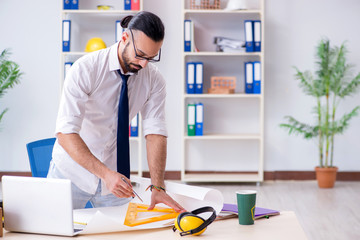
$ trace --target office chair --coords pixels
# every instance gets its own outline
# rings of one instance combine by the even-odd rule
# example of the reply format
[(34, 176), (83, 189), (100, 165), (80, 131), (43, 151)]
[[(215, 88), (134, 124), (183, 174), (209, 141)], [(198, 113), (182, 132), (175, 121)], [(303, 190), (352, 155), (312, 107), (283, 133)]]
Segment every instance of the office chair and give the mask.
[(47, 138), (49, 139), (45, 139), (36, 141), (26, 144), (28, 154), (29, 158), (32, 175), (34, 177), (41, 177), (45, 178), (47, 175), (49, 168), (50, 162), (52, 158), (52, 152), (53, 148), (56, 138)]
[[(49, 168), (50, 162), (52, 158), (52, 154), (53, 148), (56, 138), (47, 138), (49, 139), (44, 139), (36, 141), (26, 144), (28, 154), (29, 158), (32, 175), (34, 177), (42, 177), (46, 179)], [(88, 202), (85, 208), (92, 208), (92, 206), (90, 202)]]

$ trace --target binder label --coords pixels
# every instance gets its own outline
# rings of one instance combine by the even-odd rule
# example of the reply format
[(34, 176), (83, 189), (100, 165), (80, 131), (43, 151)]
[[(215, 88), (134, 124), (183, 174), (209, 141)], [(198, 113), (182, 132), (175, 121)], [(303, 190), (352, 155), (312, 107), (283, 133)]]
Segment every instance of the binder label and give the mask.
[(252, 42), (253, 40), (252, 26), (252, 22), (250, 21), (246, 21), (245, 24), (245, 30), (246, 38), (246, 42)]
[(65, 78), (67, 74), (73, 63), (71, 62), (65, 62), (64, 74)]
[(63, 24), (63, 41), (70, 41), (70, 37), (69, 35), (70, 31), (69, 27), (70, 29), (70, 22), (68, 21), (64, 21)]
[(191, 30), (190, 32), (191, 28), (191, 22), (189, 21), (185, 21), (185, 33), (184, 35), (185, 41), (190, 41), (191, 39)]
[(260, 42), (261, 40), (261, 26), (260, 21), (255, 21), (254, 24), (254, 41), (256, 42)]
[(131, 124), (132, 127), (137, 127), (138, 124), (137, 115), (132, 119)]
[(261, 78), (260, 74), (261, 74), (260, 64), (259, 62), (255, 62), (254, 65), (254, 80), (258, 80), (258, 82)]
[(247, 63), (246, 66), (246, 83), (251, 84), (253, 83), (253, 67), (252, 63)]
[(121, 26), (121, 22), (118, 20), (117, 22), (116, 20), (115, 30), (116, 28), (115, 37), (115, 42), (116, 42), (120, 41), (122, 34), (123, 30)]
[(203, 123), (203, 105), (201, 104), (197, 104), (196, 109), (196, 122), (199, 123)]
[(196, 66), (196, 84), (202, 84), (203, 82), (203, 64), (201, 63), (197, 63)]
[[(194, 64), (188, 64), (188, 84), (193, 84), (195, 83), (194, 76), (195, 71)], [(191, 88), (192, 88), (192, 86), (188, 86)]]
[(193, 105), (189, 105), (188, 108), (188, 125), (195, 125), (195, 106)]

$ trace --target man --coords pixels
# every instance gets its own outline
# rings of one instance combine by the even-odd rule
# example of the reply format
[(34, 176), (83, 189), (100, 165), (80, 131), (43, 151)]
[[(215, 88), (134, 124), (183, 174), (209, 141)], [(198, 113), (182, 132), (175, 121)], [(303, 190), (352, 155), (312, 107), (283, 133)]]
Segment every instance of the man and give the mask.
[(143, 120), (143, 128), (146, 141), (148, 163), (151, 176), (151, 185), (152, 195), (149, 210), (153, 209), (156, 203), (164, 203), (179, 212), (186, 211), (165, 192), (164, 175), (166, 161), (167, 131), (165, 123), (165, 102), (166, 92), (164, 79), (156, 67), (148, 62), (160, 60), (161, 48), (164, 37), (164, 27), (162, 21), (155, 14), (143, 11), (134, 16), (127, 16), (121, 22), (122, 27), (127, 29), (123, 34), (119, 42), (108, 48), (85, 55), (73, 64), (66, 77), (56, 125), (56, 132), (57, 140), (54, 145), (53, 156), (48, 174), (49, 178), (66, 178), (72, 180), (73, 202), (75, 208), (83, 208), (89, 200), (95, 207), (122, 205), (130, 201), (130, 197), (134, 197), (129, 178), (128, 128), (129, 122), (140, 110)]

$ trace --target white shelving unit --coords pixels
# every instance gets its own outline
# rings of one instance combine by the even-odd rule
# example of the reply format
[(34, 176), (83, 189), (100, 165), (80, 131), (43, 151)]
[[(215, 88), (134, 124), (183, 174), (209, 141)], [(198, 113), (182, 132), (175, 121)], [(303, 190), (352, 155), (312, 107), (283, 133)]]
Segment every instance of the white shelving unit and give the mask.
[[(194, 22), (194, 42), (200, 52), (182, 52), (182, 78), (183, 82), (182, 95), (182, 117), (183, 121), (182, 132), (182, 159), (181, 180), (187, 182), (262, 182), (264, 178), (263, 174), (264, 156), (264, 89), (266, 81), (264, 71), (264, 47), (265, 43), (264, 18), (264, 0), (258, 0), (258, 5), (256, 9), (230, 11), (220, 10), (196, 10), (190, 9), (190, 0), (182, 0), (183, 5), (182, 14), (182, 30), (184, 34), (184, 20), (189, 19)], [(215, 36), (221, 36), (235, 39), (244, 40), (244, 20), (261, 20), (261, 52), (240, 52), (232, 53), (215, 51), (215, 44), (212, 43)], [(186, 62), (204, 62), (204, 94), (186, 94)], [(204, 136), (187, 136), (187, 103), (203, 102), (204, 106)], [(248, 61), (261, 61), (261, 94), (244, 94), (244, 64)], [(207, 90), (210, 86), (210, 76), (237, 76), (235, 94), (208, 94)], [(221, 8), (225, 7), (227, 1), (223, 0)], [(181, 49), (185, 48), (182, 40)]]
[[(63, 20), (71, 20), (70, 52), (61, 52), (61, 57), (60, 66), (61, 70), (60, 85), (60, 97), (62, 92), (64, 77), (65, 79), (65, 62), (74, 62), (81, 57), (87, 54), (84, 50), (87, 42), (90, 38), (97, 37), (101, 37), (104, 41), (107, 47), (112, 46), (115, 42), (115, 24), (116, 20), (120, 20), (127, 15), (134, 15), (139, 11), (123, 10), (123, 1), (113, 0), (109, 0), (105, 3), (113, 6), (113, 10), (97, 10), (97, 5), (101, 4), (100, 1), (94, 0), (88, 0), (84, 1), (79, 1), (79, 10), (61, 10), (61, 24)], [(130, 137), (130, 159), (137, 159), (137, 161), (131, 161), (131, 169), (132, 175), (142, 176), (142, 164), (143, 140), (140, 114), (139, 116), (138, 137)], [(143, 0), (140, 0), (140, 11), (143, 10)]]
[(187, 56), (261, 56), (261, 54), (260, 52), (248, 53), (247, 52), (241, 53), (235, 53), (217, 52), (184, 52), (184, 55)]
[(217, 10), (217, 9), (212, 10), (202, 9), (184, 9), (184, 13), (186, 14), (188, 13), (205, 14), (240, 14), (238, 13), (243, 14), (256, 13), (260, 14), (262, 13), (261, 10), (245, 10), (247, 11), (241, 10), (225, 10), (221, 9)]
[[(262, 98), (262, 96), (260, 95), (251, 95), (242, 93), (228, 94), (209, 94), (205, 93), (200, 95), (200, 94), (195, 97), (198, 98)], [(194, 98), (194, 95), (192, 94), (184, 94), (184, 98)]]
[(126, 14), (135, 14), (139, 11), (123, 10), (97, 10), (83, 9), (85, 10), (80, 9), (78, 10), (65, 10), (61, 11), (64, 13), (68, 13), (85, 14), (97, 14), (101, 15), (106, 14), (106, 15), (115, 14), (121, 14), (119, 15)]

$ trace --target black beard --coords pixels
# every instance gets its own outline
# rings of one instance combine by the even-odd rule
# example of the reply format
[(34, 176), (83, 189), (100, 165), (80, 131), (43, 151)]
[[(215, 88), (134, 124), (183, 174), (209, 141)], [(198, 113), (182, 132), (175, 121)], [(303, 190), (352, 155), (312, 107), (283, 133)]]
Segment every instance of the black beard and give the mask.
[[(122, 57), (124, 65), (127, 71), (134, 73), (136, 73), (143, 68), (141, 66), (136, 64), (130, 63), (130, 60), (129, 59), (125, 53), (126, 52), (128, 51), (125, 51), (129, 45), (130, 44), (127, 44), (124, 51), (122, 53)], [(135, 66), (140, 69), (138, 69), (132, 68), (131, 65)]]

